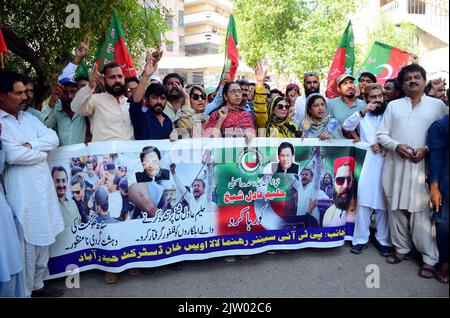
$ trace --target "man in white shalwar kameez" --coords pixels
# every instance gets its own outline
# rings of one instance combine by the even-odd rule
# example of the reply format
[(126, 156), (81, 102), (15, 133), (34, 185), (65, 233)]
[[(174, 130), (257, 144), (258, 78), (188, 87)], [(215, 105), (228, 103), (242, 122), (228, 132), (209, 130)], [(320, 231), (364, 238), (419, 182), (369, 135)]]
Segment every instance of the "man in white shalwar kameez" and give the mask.
[[(4, 169), (5, 161), (4, 151), (2, 149), (1, 139), (0, 141), (0, 298), (5, 297), (24, 297), (25, 293), (24, 289), (23, 278), (24, 261), (21, 253), (16, 252), (22, 250), (21, 239), (19, 235), (20, 231), (20, 225), (15, 222), (15, 218), (4, 196), (4, 190), (2, 184), (2, 174)], [(0, 136), (2, 129), (2, 125), (0, 120)]]
[(385, 260), (391, 264), (399, 263), (408, 257), (414, 243), (417, 250), (422, 254), (423, 264), (419, 273), (420, 277), (430, 278), (434, 277), (435, 271), (433, 267), (438, 261), (438, 252), (433, 232), (432, 216), (429, 204), (429, 191), (426, 183), (425, 166), (425, 158), (427, 154), (427, 131), (433, 122), (443, 117), (448, 111), (442, 101), (425, 95), (426, 73), (424, 69), (415, 63), (403, 68), (397, 76), (406, 97), (393, 101), (389, 103), (377, 133), (378, 142), (387, 150), (382, 176), (384, 192), (387, 196), (391, 239), (396, 251)]
[(363, 110), (354, 114), (344, 121), (342, 128), (347, 131), (353, 131), (358, 128), (361, 141), (370, 145), (365, 158), (358, 184), (358, 201), (356, 220), (351, 251), (356, 254), (360, 254), (367, 248), (370, 234), (370, 229), (371, 217), (374, 213), (376, 222), (376, 232), (375, 236), (378, 243), (377, 245), (380, 255), (385, 257), (390, 255), (391, 245), (386, 201), (382, 185), (382, 171), (385, 155), (383, 150), (376, 140), (376, 132), (381, 122), (386, 106), (384, 102), (383, 87), (379, 84), (368, 84), (365, 88), (365, 93), (367, 105)]
[(46, 271), (49, 257), (49, 246), (54, 243), (57, 235), (64, 230), (64, 223), (47, 161), (47, 153), (58, 146), (59, 141), (55, 132), (47, 127), (32, 115), (23, 111), (26, 99), (25, 94), (25, 87), (17, 74), (3, 74), (0, 90), (0, 119), (3, 125), (3, 130), (0, 136), (5, 153), (7, 166), (4, 178), (8, 201), (11, 207), (23, 229), (25, 250), (25, 296), (30, 297), (33, 291), (33, 296), (61, 296), (63, 291), (44, 287), (43, 278)]

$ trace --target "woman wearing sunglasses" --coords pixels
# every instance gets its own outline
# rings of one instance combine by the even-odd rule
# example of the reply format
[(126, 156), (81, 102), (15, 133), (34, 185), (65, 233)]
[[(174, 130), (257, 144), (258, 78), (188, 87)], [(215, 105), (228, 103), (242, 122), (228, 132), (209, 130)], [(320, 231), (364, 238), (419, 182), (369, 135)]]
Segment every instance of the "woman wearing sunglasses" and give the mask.
[(192, 116), (192, 127), (191, 136), (194, 137), (201, 136), (201, 132), (208, 121), (209, 117), (205, 112), (205, 108), (207, 104), (207, 96), (202, 87), (195, 85), (190, 88), (189, 95), (190, 107), (196, 112)]
[(300, 128), (303, 132), (305, 138), (318, 138), (321, 140), (344, 138), (338, 121), (330, 114), (325, 97), (318, 93), (314, 93), (309, 95), (306, 101), (305, 119), (302, 120)]
[(266, 77), (266, 71), (263, 70), (262, 65), (258, 63), (255, 70), (257, 86), (256, 86), (254, 103), (255, 121), (258, 128), (265, 128), (265, 137), (292, 138), (301, 137), (302, 133), (296, 124), (291, 121), (289, 116), (290, 102), (284, 97), (278, 96), (273, 99), (270, 104), (269, 109), (267, 109), (266, 96), (264, 93), (264, 81)]

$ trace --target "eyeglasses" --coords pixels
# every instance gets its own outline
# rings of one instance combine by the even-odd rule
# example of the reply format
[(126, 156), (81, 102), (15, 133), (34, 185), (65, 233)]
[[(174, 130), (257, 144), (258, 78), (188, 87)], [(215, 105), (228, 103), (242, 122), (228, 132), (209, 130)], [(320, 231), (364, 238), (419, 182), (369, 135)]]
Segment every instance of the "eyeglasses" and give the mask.
[(242, 94), (242, 90), (240, 89), (232, 89), (228, 91), (228, 93), (233, 94), (237, 94), (241, 95)]
[(204, 94), (193, 94), (192, 96), (193, 100), (197, 101), (198, 100), (201, 98), (202, 100), (206, 100), (206, 94), (202, 93)]
[(335, 180), (336, 184), (339, 186), (343, 185), (345, 182), (346, 181), (347, 181), (347, 185), (348, 183), (349, 185), (352, 180), (352, 178), (350, 177), (337, 177)]
[(290, 107), (290, 105), (286, 104), (287, 105), (282, 104), (278, 104), (276, 105), (277, 109), (281, 110), (284, 109), (288, 110)]
[(127, 87), (126, 92), (130, 93), (134, 92), (135, 88), (128, 88)]
[(306, 72), (305, 74), (304, 72), (304, 77), (311, 76), (318, 76), (318, 73), (316, 72)]

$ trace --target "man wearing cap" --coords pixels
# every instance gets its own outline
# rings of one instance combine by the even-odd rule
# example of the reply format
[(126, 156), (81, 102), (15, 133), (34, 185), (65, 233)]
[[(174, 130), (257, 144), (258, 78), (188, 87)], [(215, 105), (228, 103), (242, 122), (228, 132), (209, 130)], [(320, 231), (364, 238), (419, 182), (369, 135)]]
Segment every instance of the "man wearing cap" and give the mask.
[(334, 162), (334, 185), (333, 198), (334, 204), (328, 208), (323, 217), (323, 227), (330, 227), (343, 226), (346, 224), (348, 217), (348, 213), (354, 193), (354, 177), (355, 161), (353, 157), (342, 157), (336, 159)]
[(109, 212), (109, 199), (107, 190), (102, 187), (100, 187), (95, 191), (94, 195), (94, 199), (97, 209), (96, 220), (100, 223), (102, 222), (107, 224), (112, 223), (117, 223), (118, 221), (116, 219), (112, 218)]
[(341, 96), (331, 99), (328, 104), (330, 111), (331, 115), (342, 125), (344, 121), (354, 113), (360, 111), (365, 107), (365, 103), (357, 98), (356, 97), (356, 91), (354, 82), (355, 78), (348, 74), (343, 74), (337, 78), (337, 90), (340, 95)]
[(428, 154), (427, 141), (427, 131), (433, 122), (442, 118), (449, 112), (443, 101), (425, 95), (424, 91), (426, 83), (426, 71), (417, 64), (411, 64), (402, 68), (397, 76), (406, 97), (392, 101), (388, 105), (377, 133), (378, 142), (387, 150), (382, 176), (383, 187), (387, 198), (391, 238), (396, 251), (385, 260), (391, 264), (396, 264), (408, 258), (410, 252), (414, 245), (423, 258), (423, 264), (419, 273), (420, 277), (429, 278), (434, 277), (435, 271), (433, 267), (438, 261), (438, 253), (435, 239), (433, 235), (434, 229), (430, 207), (430, 197), (426, 179), (425, 158)]
[[(319, 76), (317, 72), (308, 72), (304, 74), (304, 80), (303, 85), (305, 94), (297, 97), (294, 104), (295, 112), (293, 120), (299, 127), (305, 115), (306, 99), (308, 96), (314, 93), (320, 93), (320, 80)], [(325, 100), (328, 101), (328, 99)]]
[(358, 198), (357, 217), (353, 239), (353, 246), (351, 251), (356, 254), (362, 253), (368, 246), (370, 232), (369, 228), (371, 221), (371, 217), (374, 213), (376, 221), (376, 238), (377, 242), (376, 246), (381, 256), (389, 256), (391, 249), (391, 244), (387, 211), (386, 200), (383, 190), (381, 177), (385, 154), (383, 149), (377, 141), (376, 131), (380, 124), (387, 105), (384, 101), (383, 87), (379, 84), (369, 84), (365, 86), (365, 91), (367, 106), (361, 111), (355, 113), (345, 121), (342, 128), (348, 131), (353, 131), (358, 130), (361, 140), (370, 145), (365, 158), (358, 185)]
[(365, 87), (369, 84), (373, 83), (377, 83), (377, 79), (375, 75), (369, 72), (365, 72), (361, 73), (358, 79), (359, 86), (358, 87), (357, 97), (362, 100), (366, 101), (365, 91)]

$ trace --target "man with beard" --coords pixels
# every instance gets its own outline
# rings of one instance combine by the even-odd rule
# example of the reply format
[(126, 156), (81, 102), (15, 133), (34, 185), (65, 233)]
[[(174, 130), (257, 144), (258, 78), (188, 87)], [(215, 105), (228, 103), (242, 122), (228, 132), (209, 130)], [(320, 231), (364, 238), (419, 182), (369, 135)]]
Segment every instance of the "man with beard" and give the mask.
[(331, 114), (342, 125), (344, 121), (354, 113), (360, 111), (365, 107), (365, 103), (357, 98), (356, 97), (356, 90), (354, 82), (355, 78), (348, 74), (343, 74), (337, 78), (337, 89), (340, 96), (335, 98), (331, 99), (328, 104)]
[(383, 90), (381, 84), (369, 84), (365, 86), (365, 93), (367, 105), (363, 110), (355, 113), (346, 120), (343, 125), (343, 129), (350, 131), (358, 129), (361, 141), (370, 144), (370, 149), (366, 155), (358, 185), (358, 201), (357, 214), (351, 252), (358, 254), (362, 253), (368, 246), (370, 232), (369, 228), (371, 221), (371, 216), (375, 214), (377, 247), (380, 255), (386, 257), (390, 255), (391, 247), (386, 201), (382, 186), (382, 171), (385, 155), (381, 146), (377, 141), (376, 132), (380, 124), (387, 106), (384, 100)]
[(347, 221), (347, 212), (350, 208), (350, 204), (354, 194), (354, 177), (353, 175), (355, 167), (355, 161), (353, 157), (342, 157), (336, 159), (334, 162), (334, 172), (335, 176), (334, 181), (334, 185), (333, 198), (334, 204), (327, 209), (323, 218), (323, 227), (331, 227), (344, 226)]
[(25, 267), (25, 296), (61, 296), (63, 291), (44, 288), (44, 277), (49, 257), (49, 246), (54, 243), (57, 235), (64, 230), (64, 222), (55, 191), (49, 191), (52, 187), (52, 179), (47, 160), (48, 152), (57, 148), (58, 144), (58, 137), (54, 131), (44, 126), (41, 121), (23, 110), (26, 104), (25, 87), (19, 75), (6, 71), (0, 71), (0, 120), (2, 124), (2, 133), (0, 137), (6, 158), (7, 168), (4, 178), (5, 190), (8, 196), (8, 202), (22, 227), (24, 235)]
[(436, 244), (433, 234), (434, 228), (430, 208), (430, 197), (426, 179), (425, 158), (428, 154), (427, 141), (427, 131), (433, 122), (442, 118), (449, 112), (443, 101), (425, 95), (424, 91), (426, 83), (426, 72), (420, 65), (412, 64), (402, 68), (397, 76), (406, 97), (393, 101), (389, 103), (377, 132), (378, 141), (387, 151), (382, 174), (382, 179), (384, 191), (387, 198), (391, 238), (396, 251), (385, 260), (391, 264), (397, 264), (408, 258), (413, 245), (422, 256), (423, 262), (419, 275), (425, 278), (432, 278), (435, 274), (434, 266), (438, 261), (438, 253)]
[(293, 120), (299, 127), (305, 115), (306, 100), (308, 96), (314, 93), (320, 93), (320, 80), (319, 76), (317, 72), (308, 72), (304, 74), (304, 81), (303, 83), (305, 94), (301, 96), (298, 96), (295, 102), (294, 106), (295, 110), (295, 114)]
[(55, 188), (64, 220), (65, 227), (71, 227), (76, 219), (75, 224), (81, 224), (81, 219), (77, 205), (74, 200), (69, 200), (66, 194), (69, 182), (67, 173), (65, 168), (61, 166), (57, 166), (52, 168), (52, 176)]
[[(134, 140), (133, 127), (130, 120), (129, 109), (129, 103), (124, 95), (125, 91), (125, 80), (120, 65), (115, 63), (106, 64), (101, 74), (95, 66), (89, 78), (89, 85), (85, 86), (78, 91), (73, 99), (71, 106), (72, 111), (83, 116), (89, 116), (90, 126), (93, 141), (126, 140)], [(96, 94), (93, 93), (94, 88), (103, 82), (107, 92)]]
[[(140, 81), (129, 100), (130, 106), (129, 112), (136, 140), (163, 139), (169, 139), (171, 133), (173, 129), (173, 124), (169, 117), (164, 112), (168, 96), (168, 92), (164, 86), (158, 83), (151, 84), (147, 87), (148, 81), (157, 68), (157, 62), (152, 56), (148, 54), (146, 64)], [(143, 106), (144, 91), (145, 93), (145, 99), (147, 107)]]
[(172, 122), (176, 128), (184, 128), (186, 129), (192, 127), (192, 116), (195, 112), (189, 105), (189, 96), (184, 89), (184, 80), (180, 74), (176, 73), (169, 73), (163, 80), (163, 84), (168, 92), (166, 106), (165, 104), (164, 112), (169, 118)]

